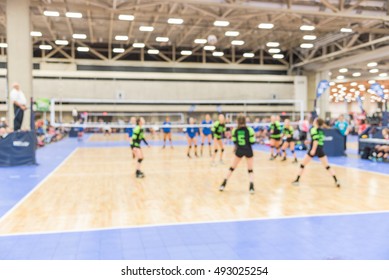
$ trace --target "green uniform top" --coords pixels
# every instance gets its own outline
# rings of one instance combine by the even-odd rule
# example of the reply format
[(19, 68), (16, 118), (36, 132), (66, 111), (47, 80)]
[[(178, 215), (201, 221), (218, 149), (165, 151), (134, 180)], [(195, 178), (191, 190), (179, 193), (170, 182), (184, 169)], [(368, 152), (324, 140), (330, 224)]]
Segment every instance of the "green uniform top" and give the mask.
[(310, 130), (311, 137), (312, 141), (317, 141), (319, 146), (323, 146), (324, 144), (325, 135), (323, 130), (320, 128), (312, 127)]
[(251, 145), (255, 144), (256, 140), (255, 138), (255, 134), (254, 130), (250, 127), (240, 127), (242, 128), (237, 128), (232, 131), (232, 140), (236, 146), (240, 149), (251, 149)]
[(270, 124), (270, 130), (271, 132), (272, 130), (270, 138), (271, 137), (272, 138), (280, 138), (281, 136), (281, 124), (277, 121), (275, 122)]
[(282, 132), (284, 136), (288, 137), (289, 139), (289, 136), (293, 136), (294, 132), (293, 126), (292, 128), (291, 126), (288, 128), (284, 127), (283, 132)]
[(221, 139), (222, 135), (222, 133), (226, 131), (226, 127), (225, 124), (222, 124), (218, 121), (216, 121), (213, 125), (211, 130), (214, 135), (216, 139)]
[(144, 130), (144, 129), (139, 126), (136, 126), (133, 131), (132, 144), (135, 147), (140, 147), (140, 144), (142, 140), (145, 141)]

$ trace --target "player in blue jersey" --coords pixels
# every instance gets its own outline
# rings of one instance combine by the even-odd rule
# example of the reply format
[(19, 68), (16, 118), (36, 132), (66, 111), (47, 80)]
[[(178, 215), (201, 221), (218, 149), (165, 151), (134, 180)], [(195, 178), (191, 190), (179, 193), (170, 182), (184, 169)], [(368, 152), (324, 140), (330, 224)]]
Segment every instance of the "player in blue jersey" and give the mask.
[(189, 121), (190, 126), (188, 128), (187, 126), (186, 134), (187, 132), (188, 148), (187, 155), (190, 159), (191, 158), (190, 153), (192, 146), (194, 146), (194, 152), (196, 157), (198, 157), (197, 150), (197, 140), (196, 138), (199, 134), (199, 128), (194, 126), (195, 122), (194, 118), (190, 118)]
[(255, 118), (254, 123), (252, 127), (255, 133), (256, 144), (257, 143), (259, 143), (259, 140), (261, 132), (262, 127), (260, 125), (260, 120), (259, 118)]
[(166, 146), (166, 140), (168, 139), (170, 143), (171, 148), (173, 148), (171, 132), (171, 125), (170, 118), (168, 117), (166, 117), (166, 119), (164, 123), (163, 124), (163, 150)]
[(211, 157), (212, 155), (212, 133), (211, 129), (212, 123), (211, 117), (208, 113), (205, 118), (206, 119), (202, 121), (202, 125), (209, 125), (209, 127), (203, 127), (201, 131), (201, 157), (203, 154), (203, 150), (206, 138), (208, 143), (209, 149), (209, 153)]

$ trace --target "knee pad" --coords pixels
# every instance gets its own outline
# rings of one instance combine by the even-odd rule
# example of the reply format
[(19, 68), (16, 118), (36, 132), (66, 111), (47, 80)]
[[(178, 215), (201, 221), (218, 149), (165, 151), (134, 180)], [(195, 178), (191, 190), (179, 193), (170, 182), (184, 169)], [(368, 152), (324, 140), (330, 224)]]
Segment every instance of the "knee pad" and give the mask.
[(330, 166), (327, 166), (326, 169), (329, 170), (330, 168)]
[(190, 150), (192, 146), (190, 145), (188, 147)]
[(248, 173), (253, 173), (253, 171), (254, 170), (250, 169), (249, 168)]
[(295, 150), (291, 150), (291, 151), (294, 155), (295, 151)]
[(217, 153), (218, 151), (218, 149), (215, 149), (214, 152)]
[(303, 169), (306, 167), (302, 164), (300, 164), (300, 168)]
[(287, 151), (283, 149), (282, 152), (285, 153)]
[(221, 153), (225, 152), (224, 151), (224, 149), (221, 149)]
[(204, 146), (204, 143), (201, 143), (201, 146)]
[(234, 170), (234, 168), (230, 167), (229, 171), (230, 170), (232, 173)]
[(193, 146), (196, 148), (197, 148), (197, 145)]
[(208, 145), (211, 146), (211, 143), (209, 141)]
[(143, 159), (138, 159), (138, 163), (142, 163)]
[(274, 146), (272, 145), (270, 145), (270, 148), (274, 148)]

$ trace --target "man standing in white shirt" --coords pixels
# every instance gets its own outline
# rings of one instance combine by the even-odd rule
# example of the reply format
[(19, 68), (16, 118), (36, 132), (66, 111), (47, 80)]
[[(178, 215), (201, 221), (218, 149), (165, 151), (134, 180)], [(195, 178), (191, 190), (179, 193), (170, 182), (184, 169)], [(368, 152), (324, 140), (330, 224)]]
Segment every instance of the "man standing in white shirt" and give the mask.
[(10, 94), (10, 99), (13, 104), (14, 110), (14, 131), (17, 131), (21, 129), (22, 124), (24, 116), (24, 112), (27, 108), (26, 106), (27, 102), (26, 98), (24, 94), (20, 89), (20, 85), (16, 83), (14, 83)]
[(76, 108), (74, 107), (72, 110), (72, 115), (74, 123), (76, 123), (78, 120), (78, 112)]

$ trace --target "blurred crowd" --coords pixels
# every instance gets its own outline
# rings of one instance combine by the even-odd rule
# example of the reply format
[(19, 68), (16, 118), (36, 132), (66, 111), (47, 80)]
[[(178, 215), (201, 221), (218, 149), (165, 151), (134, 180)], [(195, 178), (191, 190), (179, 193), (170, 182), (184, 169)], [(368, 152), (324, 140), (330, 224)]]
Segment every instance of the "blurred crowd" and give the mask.
[(62, 127), (56, 127), (52, 126), (47, 120), (46, 123), (43, 119), (39, 119), (35, 121), (35, 128), (37, 139), (37, 145), (38, 147), (42, 147), (48, 144), (62, 140), (65, 137), (68, 132)]

